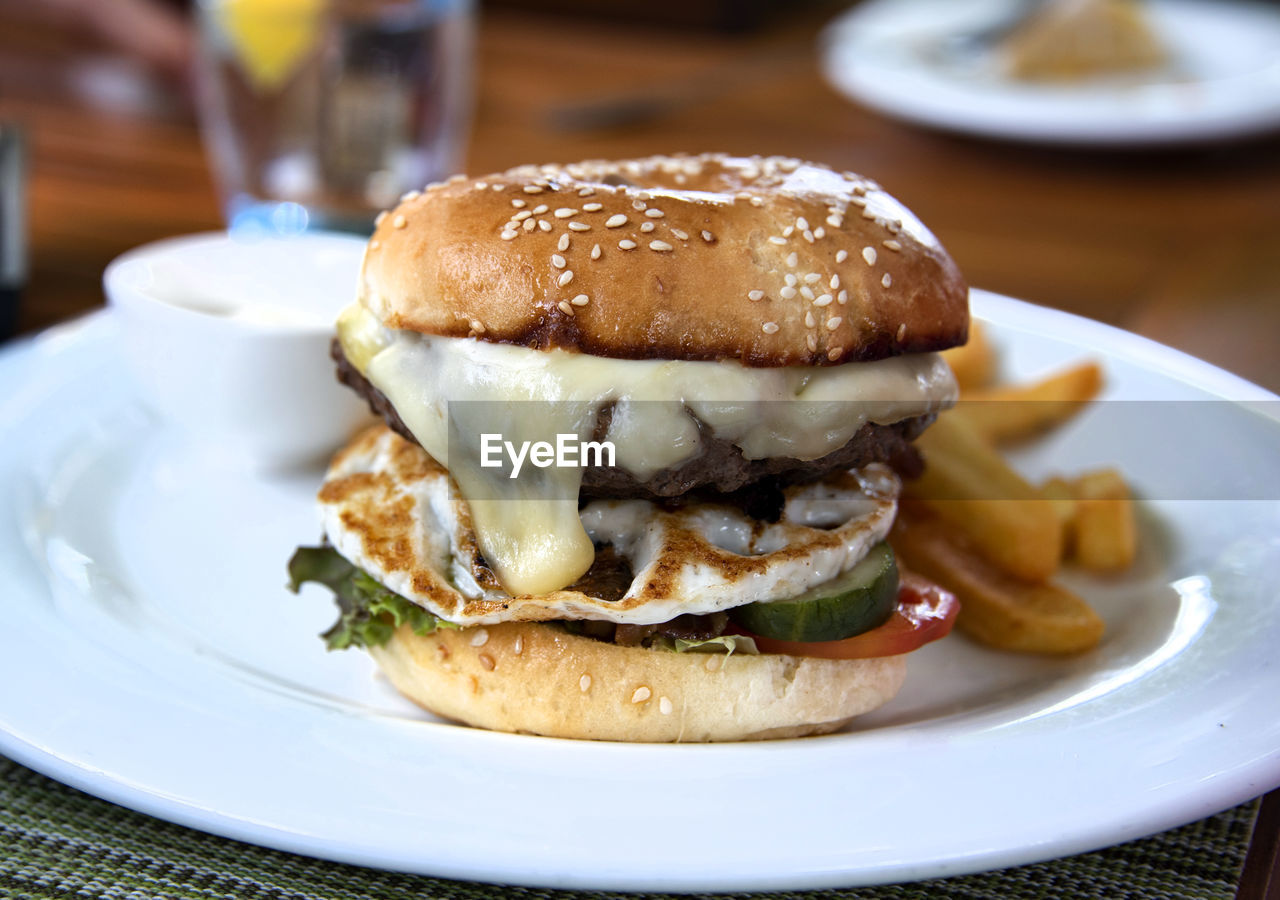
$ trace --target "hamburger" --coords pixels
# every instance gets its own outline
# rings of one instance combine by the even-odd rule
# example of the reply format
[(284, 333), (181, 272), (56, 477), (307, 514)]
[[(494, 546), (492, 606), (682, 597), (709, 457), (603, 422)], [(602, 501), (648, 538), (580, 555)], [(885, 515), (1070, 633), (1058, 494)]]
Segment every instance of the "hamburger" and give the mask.
[(336, 454), (318, 496), (324, 543), (299, 549), (290, 563), (291, 584), (316, 581), (334, 590), (341, 617), (325, 636), (331, 648), (365, 646), (399, 691), (437, 715), (481, 727), (573, 738), (643, 741), (720, 741), (828, 733), (892, 698), (904, 680), (906, 652), (949, 631), (955, 598), (899, 570), (886, 542), (902, 479), (923, 465), (911, 442), (956, 395), (954, 379), (937, 352), (967, 339), (967, 289), (958, 269), (932, 234), (903, 206), (867, 178), (792, 159), (703, 155), (526, 167), (477, 179), (459, 177), (411, 194), (379, 219), (365, 254), (356, 300), (339, 318), (333, 350), (339, 376), (385, 420)]

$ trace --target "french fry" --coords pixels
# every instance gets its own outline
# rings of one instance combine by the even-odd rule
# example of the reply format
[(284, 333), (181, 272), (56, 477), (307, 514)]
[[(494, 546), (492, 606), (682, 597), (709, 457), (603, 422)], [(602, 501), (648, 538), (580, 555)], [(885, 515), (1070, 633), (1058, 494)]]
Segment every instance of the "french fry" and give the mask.
[(1102, 371), (1096, 362), (1085, 362), (1071, 367), (1033, 383), (964, 392), (957, 411), (970, 421), (981, 434), (992, 442), (1001, 443), (1029, 438), (1061, 424), (1075, 415), (1100, 392), (1103, 384)]
[(1120, 473), (1113, 469), (1103, 469), (1079, 476), (1071, 484), (1076, 506), (1074, 521), (1074, 557), (1083, 568), (1098, 571), (1115, 571), (1133, 564), (1137, 547), (1137, 530), (1133, 504), (1128, 487)]
[(1047, 500), (1057, 516), (1062, 526), (1062, 543), (1061, 556), (1064, 561), (1070, 557), (1074, 551), (1077, 503), (1072, 486), (1065, 478), (1053, 477), (1041, 484), (1039, 490), (1042, 496)]
[(1044, 654), (1065, 654), (1081, 652), (1095, 647), (1103, 635), (1104, 623), (1083, 599), (1059, 586), (1048, 583), (1027, 583), (1009, 576), (960, 543), (949, 524), (912, 501), (902, 503), (889, 540), (902, 564), (954, 592), (962, 603), (956, 626), (977, 641), (999, 649)]
[(942, 355), (954, 374), (962, 392), (984, 388), (990, 383), (994, 374), (996, 360), (993, 349), (986, 336), (985, 328), (976, 320), (971, 320), (966, 344), (943, 351)]
[(1045, 581), (1058, 569), (1062, 554), (1062, 525), (1052, 505), (1006, 463), (1002, 457), (975, 431), (968, 421), (949, 412), (943, 414), (917, 441), (925, 456), (926, 468), (921, 477), (906, 484), (904, 496), (920, 501), (964, 538), (984, 557), (1010, 575), (1029, 581)]

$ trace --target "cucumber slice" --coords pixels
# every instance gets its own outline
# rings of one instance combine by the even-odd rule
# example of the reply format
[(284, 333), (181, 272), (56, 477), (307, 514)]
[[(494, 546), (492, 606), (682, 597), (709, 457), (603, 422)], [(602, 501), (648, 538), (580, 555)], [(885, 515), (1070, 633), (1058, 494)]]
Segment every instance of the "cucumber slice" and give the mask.
[(871, 549), (866, 557), (849, 570), (831, 581), (817, 586), (795, 597), (779, 600), (756, 602), (730, 610), (731, 620), (746, 630), (762, 636), (779, 640), (812, 642), (838, 640), (854, 636), (883, 624), (895, 608), (898, 589), (898, 572), (893, 552), (888, 543), (882, 542)]

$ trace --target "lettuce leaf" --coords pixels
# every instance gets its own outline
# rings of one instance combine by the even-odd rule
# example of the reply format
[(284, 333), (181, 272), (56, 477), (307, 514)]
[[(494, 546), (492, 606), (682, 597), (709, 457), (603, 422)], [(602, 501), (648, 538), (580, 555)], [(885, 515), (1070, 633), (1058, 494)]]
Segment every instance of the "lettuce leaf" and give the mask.
[(382, 645), (388, 641), (397, 627), (406, 623), (419, 635), (430, 634), (440, 627), (457, 627), (384, 587), (368, 574), (345, 559), (331, 547), (298, 547), (288, 564), (289, 589), (296, 593), (305, 582), (320, 583), (333, 592), (340, 612), (337, 622), (322, 635), (329, 650)]

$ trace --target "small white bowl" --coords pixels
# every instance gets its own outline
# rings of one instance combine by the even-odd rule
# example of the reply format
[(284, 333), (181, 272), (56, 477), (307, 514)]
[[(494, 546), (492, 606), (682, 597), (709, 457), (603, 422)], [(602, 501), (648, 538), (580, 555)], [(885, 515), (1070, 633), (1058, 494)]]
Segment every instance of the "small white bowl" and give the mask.
[(103, 275), (108, 302), (122, 322), (128, 357), (146, 403), (164, 419), (176, 425), (228, 462), (260, 470), (276, 470), (312, 463), (341, 444), (369, 415), (364, 403), (337, 382), (328, 350), (337, 313), (354, 298), (365, 240), (342, 234), (310, 234), (292, 238), (231, 236), (221, 232), (171, 238), (137, 248), (112, 261)]

